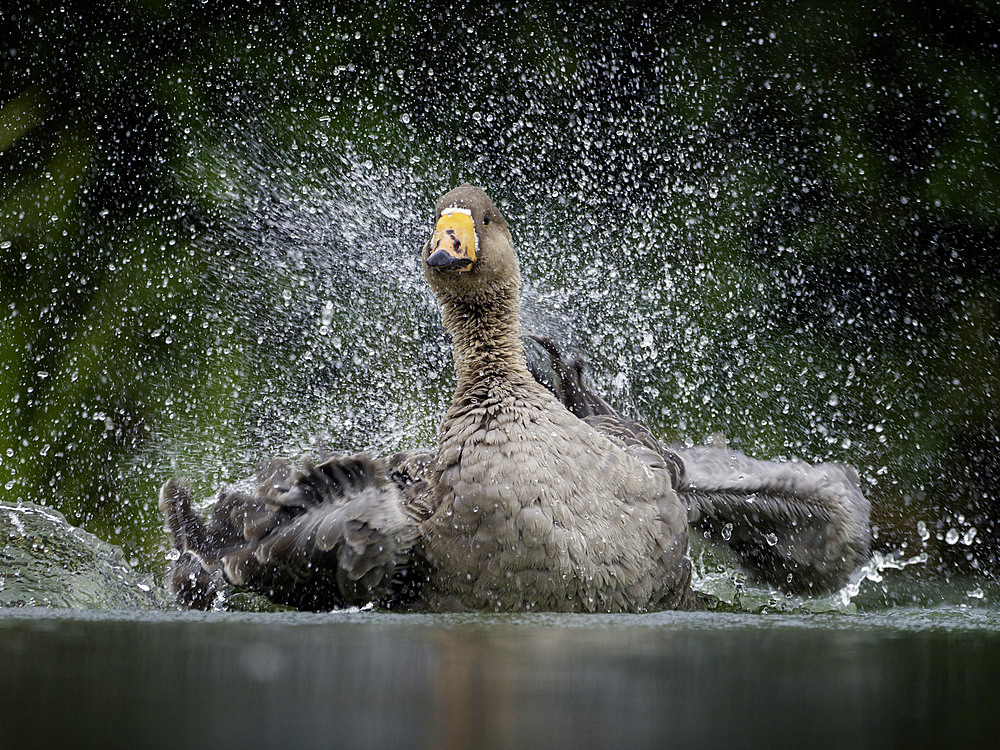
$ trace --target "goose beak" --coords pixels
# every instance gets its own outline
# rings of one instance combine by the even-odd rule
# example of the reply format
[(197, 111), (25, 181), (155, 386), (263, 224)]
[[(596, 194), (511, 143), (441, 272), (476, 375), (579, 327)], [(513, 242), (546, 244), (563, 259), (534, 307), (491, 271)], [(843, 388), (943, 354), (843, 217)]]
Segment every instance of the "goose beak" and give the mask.
[(430, 254), (426, 260), (427, 265), (440, 271), (468, 271), (475, 262), (478, 242), (473, 219), (470, 212), (466, 209), (456, 207), (445, 210), (437, 224), (431, 240)]

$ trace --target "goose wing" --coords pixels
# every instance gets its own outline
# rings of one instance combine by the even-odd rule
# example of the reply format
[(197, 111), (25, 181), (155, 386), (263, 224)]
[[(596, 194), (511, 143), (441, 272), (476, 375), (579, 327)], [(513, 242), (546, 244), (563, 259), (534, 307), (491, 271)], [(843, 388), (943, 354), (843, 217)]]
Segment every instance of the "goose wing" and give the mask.
[(670, 473), (672, 486), (676, 489), (681, 482), (684, 470), (683, 463), (673, 451), (655, 438), (646, 427), (620, 414), (586, 384), (584, 377), (586, 362), (580, 357), (565, 357), (550, 338), (529, 334), (528, 338), (536, 342), (546, 353), (549, 359), (549, 371), (536, 366), (531, 368), (536, 379), (551, 390), (570, 412), (602, 433), (616, 440), (644, 463), (666, 469)]
[(656, 439), (645, 427), (619, 414), (584, 382), (584, 361), (578, 358), (565, 358), (551, 339), (531, 337), (545, 350), (551, 361), (551, 371), (547, 375), (536, 368), (536, 377), (556, 394), (569, 410), (599, 430), (650, 454), (657, 454), (670, 469), (676, 490), (687, 507), (689, 524), (716, 541), (731, 547), (739, 556), (743, 565), (765, 580), (794, 592), (838, 588), (870, 553), (869, 502), (861, 492), (856, 470), (843, 464), (761, 461), (727, 448), (666, 445)]
[[(406, 584), (406, 569), (417, 534), (417, 525), (406, 504), (420, 498), (421, 463), (416, 455), (395, 457), (386, 462), (361, 454), (353, 456), (334, 456), (318, 463), (306, 460), (296, 469), (283, 460), (272, 460), (259, 472), (257, 488), (251, 493), (231, 492), (220, 495), (210, 523), (206, 526), (191, 507), (190, 491), (175, 481), (168, 482), (161, 494), (161, 503), (173, 543), (181, 553), (167, 577), (181, 604), (202, 608), (211, 602), (212, 571), (221, 570), (228, 582), (251, 589), (276, 602), (314, 611), (373, 602), (390, 605), (397, 600)], [(396, 467), (391, 477), (386, 467)]]
[(842, 587), (850, 573), (870, 556), (870, 504), (861, 491), (858, 476), (852, 466), (835, 463), (774, 462), (753, 459), (734, 449), (699, 446), (675, 448), (686, 470), (678, 492), (688, 506), (689, 522), (716, 542), (726, 544), (740, 556), (742, 564), (763, 579), (794, 592), (829, 590)]

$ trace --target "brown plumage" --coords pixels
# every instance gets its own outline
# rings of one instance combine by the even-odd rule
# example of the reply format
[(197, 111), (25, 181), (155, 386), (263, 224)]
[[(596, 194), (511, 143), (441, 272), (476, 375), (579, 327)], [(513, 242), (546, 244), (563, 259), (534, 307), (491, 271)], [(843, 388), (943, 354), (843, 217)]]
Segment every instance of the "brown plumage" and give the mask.
[[(529, 373), (521, 340), (518, 302), (519, 266), (505, 219), (482, 190), (466, 184), (441, 197), (436, 208), (435, 233), (423, 250), (424, 272), (439, 304), (454, 347), (457, 388), (440, 429), (437, 451), (411, 451), (387, 458), (326, 456), (297, 470), (278, 460), (265, 466), (252, 493), (222, 493), (207, 527), (192, 509), (189, 490), (173, 479), (162, 489), (160, 502), (173, 543), (181, 554), (170, 570), (169, 582), (183, 605), (209, 607), (220, 579), (261, 592), (275, 601), (312, 610), (369, 602), (439, 611), (460, 609), (630, 612), (693, 605), (687, 554), (689, 520), (728, 518), (733, 488), (723, 485), (720, 504), (713, 504), (713, 487), (695, 493), (684, 459), (655, 440), (646, 428), (623, 418), (582, 383), (579, 366), (570, 366), (548, 345), (559, 384), (556, 396)], [(801, 514), (793, 513), (781, 522), (797, 525)], [(804, 541), (798, 550), (810, 557)]]

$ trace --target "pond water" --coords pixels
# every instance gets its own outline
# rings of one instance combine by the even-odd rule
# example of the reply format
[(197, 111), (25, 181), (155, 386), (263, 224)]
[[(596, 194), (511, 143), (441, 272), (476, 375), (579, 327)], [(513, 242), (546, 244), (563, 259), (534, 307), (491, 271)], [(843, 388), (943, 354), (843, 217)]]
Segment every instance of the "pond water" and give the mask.
[(952, 608), (929, 610), (898, 609), (859, 615), (763, 615), (667, 612), (635, 616), (523, 615), (397, 615), (370, 611), (313, 615), (294, 613), (207, 613), (0, 609), (0, 700), (6, 719), (0, 723), (0, 746), (91, 745), (134, 747), (320, 746), (513, 747), (647, 746), (690, 745), (886, 747), (891, 746), (990, 746), (999, 731), (1000, 615), (994, 610)]

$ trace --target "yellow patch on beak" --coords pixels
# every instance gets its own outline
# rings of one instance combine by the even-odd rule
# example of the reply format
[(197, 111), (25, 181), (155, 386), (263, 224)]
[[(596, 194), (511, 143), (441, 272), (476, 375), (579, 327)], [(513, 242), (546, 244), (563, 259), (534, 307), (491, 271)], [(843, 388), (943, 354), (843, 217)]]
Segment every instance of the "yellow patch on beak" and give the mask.
[(468, 271), (476, 261), (477, 239), (474, 222), (469, 210), (458, 208), (445, 209), (437, 224), (431, 242), (430, 253), (426, 261), (429, 266), (442, 270)]

